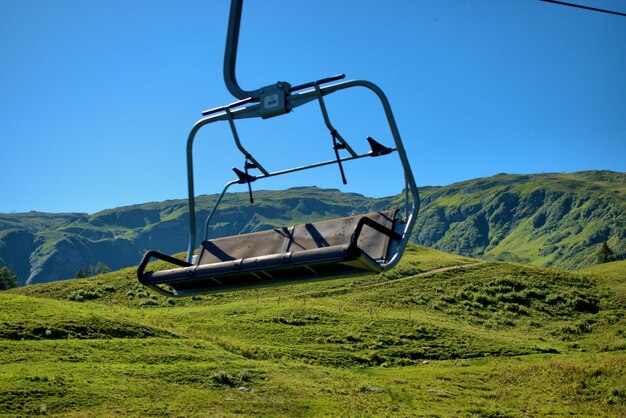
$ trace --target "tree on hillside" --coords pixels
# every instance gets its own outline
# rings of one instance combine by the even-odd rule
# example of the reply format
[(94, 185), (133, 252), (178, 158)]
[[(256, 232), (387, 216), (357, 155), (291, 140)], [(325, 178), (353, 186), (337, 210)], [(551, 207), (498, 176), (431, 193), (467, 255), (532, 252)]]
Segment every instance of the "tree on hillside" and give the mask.
[(0, 291), (9, 289), (17, 287), (19, 283), (18, 277), (14, 274), (13, 270), (3, 266), (0, 270)]
[(76, 272), (75, 278), (85, 278), (99, 275), (104, 274), (110, 272), (110, 269), (104, 263), (100, 261), (95, 265), (90, 265), (89, 267), (81, 268)]
[(89, 272), (89, 276), (94, 276), (109, 273), (110, 269), (103, 262), (99, 261), (95, 266), (90, 266)]
[(615, 255), (611, 249), (608, 245), (606, 239), (601, 246), (597, 254), (597, 260), (598, 264), (601, 264), (616, 261)]

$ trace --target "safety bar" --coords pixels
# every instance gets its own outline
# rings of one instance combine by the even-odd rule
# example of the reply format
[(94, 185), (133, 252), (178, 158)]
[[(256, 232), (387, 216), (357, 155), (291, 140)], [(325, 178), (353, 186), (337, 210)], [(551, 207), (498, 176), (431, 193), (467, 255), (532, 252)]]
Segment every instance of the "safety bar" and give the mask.
[[(283, 175), (314, 168), (337, 164), (337, 160), (329, 160), (318, 163), (281, 170), (261, 175), (255, 176), (255, 180), (256, 180)], [(241, 180), (233, 180), (228, 182), (218, 197), (207, 217), (204, 230), (204, 240), (209, 240), (209, 225), (218, 207), (229, 188), (235, 184), (242, 184)], [(345, 162), (372, 156), (369, 152), (352, 157), (345, 157), (339, 160)], [(398, 148), (391, 148), (389, 152), (395, 152)]]
[(342, 79), (345, 78), (345, 74), (340, 74), (338, 75), (325, 78), (313, 82), (303, 83), (305, 84), (298, 85), (289, 89), (289, 92), (293, 92), (307, 88), (311, 87), (315, 87), (317, 85), (326, 84), (330, 82), (337, 81)]
[(227, 105), (214, 108), (203, 111), (200, 113), (204, 116), (207, 116), (211, 114), (241, 106), (248, 103), (256, 101), (258, 101), (258, 98), (248, 97), (248, 98), (231, 103)]

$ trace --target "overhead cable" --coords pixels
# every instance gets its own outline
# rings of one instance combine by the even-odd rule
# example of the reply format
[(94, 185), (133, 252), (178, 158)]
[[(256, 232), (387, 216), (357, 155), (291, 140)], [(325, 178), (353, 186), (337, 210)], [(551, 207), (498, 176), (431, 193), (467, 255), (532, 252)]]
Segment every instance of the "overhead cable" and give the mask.
[(611, 14), (622, 16), (626, 17), (626, 13), (624, 13), (596, 8), (588, 6), (580, 5), (561, 1), (553, 0), (539, 0), (545, 2), (566, 6), (573, 7), (582, 9)]

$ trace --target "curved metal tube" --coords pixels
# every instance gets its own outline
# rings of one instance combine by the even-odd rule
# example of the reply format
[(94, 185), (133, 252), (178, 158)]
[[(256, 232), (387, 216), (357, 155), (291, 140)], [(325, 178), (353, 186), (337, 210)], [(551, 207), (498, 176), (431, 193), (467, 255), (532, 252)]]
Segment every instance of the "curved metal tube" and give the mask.
[(232, 95), (239, 99), (245, 99), (251, 97), (258, 97), (257, 91), (247, 91), (242, 89), (237, 82), (235, 71), (240, 28), (240, 24), (242, 12), (242, 6), (243, 0), (232, 0), (231, 3), (224, 59), (224, 79), (227, 88)]
[(205, 222), (205, 240), (208, 239), (208, 234), (210, 221), (211, 221), (216, 210), (224, 196), (227, 191), (232, 185), (237, 183), (237, 181), (231, 181), (227, 183), (222, 192), (214, 204), (214, 205)]
[(189, 229), (189, 240), (186, 260), (188, 263), (192, 263), (193, 254), (195, 249), (196, 233), (195, 195), (193, 165), (193, 144), (196, 134), (203, 126), (216, 121), (225, 119), (225, 113), (201, 119), (193, 126), (188, 137), (186, 150), (187, 162), (188, 194)]

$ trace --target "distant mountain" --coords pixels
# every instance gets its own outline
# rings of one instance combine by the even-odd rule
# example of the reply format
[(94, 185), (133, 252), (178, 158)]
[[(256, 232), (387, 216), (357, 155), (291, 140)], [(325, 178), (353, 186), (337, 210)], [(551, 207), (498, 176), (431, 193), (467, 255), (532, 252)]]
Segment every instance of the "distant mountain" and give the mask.
[[(77, 271), (102, 262), (113, 270), (136, 265), (145, 251), (152, 249), (167, 253), (186, 251), (188, 239), (187, 200), (171, 200), (111, 209), (93, 214), (49, 214), (33, 212), (18, 214), (0, 214), (0, 264), (12, 267), (22, 284), (33, 284), (75, 277)], [(250, 205), (247, 193), (237, 193), (225, 196), (209, 230), (211, 238), (262, 230), (297, 222), (307, 222), (388, 208), (392, 199), (371, 199), (357, 194), (343, 193), (338, 190), (309, 188), (294, 188), (284, 191), (255, 191), (255, 205)], [(197, 197), (197, 237), (204, 237), (204, 222), (218, 195)]]
[[(570, 268), (583, 268), (592, 265), (599, 245), (606, 239), (619, 260), (626, 257), (626, 174), (604, 171), (588, 171), (570, 174), (500, 175), (457, 183), (443, 187), (421, 188), (422, 205), (413, 239), (420, 244), (463, 255), (488, 259), (517, 261)], [(0, 264), (12, 267), (23, 284), (46, 282), (74, 277), (78, 270), (102, 262), (113, 270), (137, 264), (143, 252), (152, 248), (169, 254), (184, 251), (188, 243), (186, 200), (169, 200), (107, 210), (93, 214), (51, 214), (35, 212), (16, 214), (0, 214)], [(256, 191), (254, 205), (249, 204), (247, 193), (237, 193), (226, 196), (210, 229), (210, 237), (216, 237), (256, 231), (285, 225), (384, 209), (393, 205), (399, 196), (375, 199), (331, 189), (305, 187), (279, 191)], [(204, 221), (217, 196), (213, 195), (198, 197), (198, 237), (204, 236)]]
[(467, 181), (446, 186), (424, 190), (422, 194), (423, 207), (416, 229), (416, 238), (419, 243), (449, 252), (493, 260), (521, 261), (546, 266), (554, 265), (560, 267), (575, 269), (586, 267), (596, 262), (595, 256), (600, 244), (606, 240), (619, 259), (626, 257), (626, 174), (606, 171), (586, 171), (569, 174), (518, 175), (500, 174), (492, 177)]

